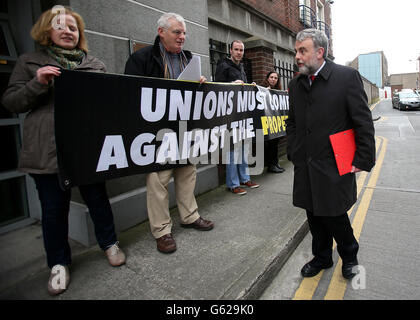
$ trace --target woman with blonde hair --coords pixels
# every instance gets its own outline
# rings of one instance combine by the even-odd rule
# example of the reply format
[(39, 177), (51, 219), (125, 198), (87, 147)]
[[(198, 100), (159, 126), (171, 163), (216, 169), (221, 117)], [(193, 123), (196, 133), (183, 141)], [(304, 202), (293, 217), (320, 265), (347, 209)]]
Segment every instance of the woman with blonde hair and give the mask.
[[(62, 190), (59, 183), (54, 130), (54, 78), (60, 76), (60, 69), (79, 70), (97, 72), (106, 72), (105, 65), (100, 60), (89, 55), (84, 32), (84, 23), (81, 16), (68, 7), (59, 6), (44, 12), (32, 28), (31, 35), (40, 46), (40, 50), (20, 56), (11, 75), (8, 86), (2, 98), (3, 105), (13, 113), (27, 113), (24, 124), (22, 144), (19, 161), (19, 170), (28, 173), (35, 181), (42, 210), (42, 225), (44, 245), (46, 252), (48, 266), (52, 269), (48, 284), (48, 292), (52, 295), (56, 295), (66, 290), (70, 280), (68, 267), (71, 263), (71, 253), (68, 241), (68, 219), (71, 190)], [(88, 185), (79, 186), (80, 193), (88, 208), (95, 227), (95, 234), (99, 245), (104, 252), (112, 266), (118, 266), (125, 263), (125, 255), (118, 246), (111, 207), (108, 199), (105, 183), (97, 183)], [(58, 278), (66, 281), (57, 282)]]

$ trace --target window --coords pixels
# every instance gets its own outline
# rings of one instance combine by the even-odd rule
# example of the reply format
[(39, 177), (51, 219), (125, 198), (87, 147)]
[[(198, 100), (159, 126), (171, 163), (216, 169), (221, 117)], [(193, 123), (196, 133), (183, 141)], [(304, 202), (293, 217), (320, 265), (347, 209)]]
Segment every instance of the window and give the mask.
[[(5, 20), (0, 20), (0, 62), (5, 60), (9, 60), (14, 61), (17, 59), (17, 55), (13, 41), (8, 24)], [(2, 64), (7, 64), (4, 62), (2, 62)]]
[(322, 3), (318, 1), (317, 2), (317, 21), (325, 22), (324, 13), (324, 7)]
[[(27, 218), (29, 215), (25, 177), (25, 174), (17, 172), (18, 160), (18, 153), (21, 145), (20, 134), (20, 127), (21, 123), (19, 118), (5, 109), (4, 107), (0, 105), (0, 135), (2, 138), (0, 141), (0, 148), (5, 156), (0, 158), (0, 227)], [(9, 75), (11, 74), (0, 72), (0, 97), (7, 86)]]
[(19, 136), (19, 125), (2, 125), (0, 128), (0, 135), (2, 138), (0, 141), (0, 148), (5, 156), (0, 158), (0, 172), (8, 171), (17, 169), (18, 163), (18, 146), (20, 145)]
[(215, 40), (211, 39), (209, 40), (210, 52), (211, 76), (212, 77), (211, 81), (214, 81), (215, 77), (216, 68), (217, 68), (218, 61), (224, 58), (229, 56), (228, 51), (228, 47), (225, 43)]
[(130, 40), (130, 54), (131, 54), (135, 52), (140, 49), (141, 49), (150, 45), (150, 44), (143, 43), (132, 40)]
[(28, 208), (27, 207), (26, 188), (25, 179), (24, 175), (19, 177), (11, 178), (10, 179), (0, 180), (0, 227), (11, 223), (16, 222), (27, 217)]
[(305, 27), (315, 27), (316, 25), (315, 17), (315, 13), (311, 8), (310, 0), (299, 0), (299, 18), (302, 23)]
[[(0, 103), (0, 142), (0, 148), (2, 151), (2, 157), (0, 157), (0, 227), (22, 220), (29, 216), (27, 189), (26, 182), (26, 175), (17, 171), (18, 163), (18, 154), (21, 144), (21, 138), (20, 134), (21, 128), (21, 118), (10, 112)], [(9, 78), (17, 57), (14, 41), (9, 27), (8, 4), (13, 3), (10, 1), (0, 1), (0, 97), (2, 96), (8, 84)]]

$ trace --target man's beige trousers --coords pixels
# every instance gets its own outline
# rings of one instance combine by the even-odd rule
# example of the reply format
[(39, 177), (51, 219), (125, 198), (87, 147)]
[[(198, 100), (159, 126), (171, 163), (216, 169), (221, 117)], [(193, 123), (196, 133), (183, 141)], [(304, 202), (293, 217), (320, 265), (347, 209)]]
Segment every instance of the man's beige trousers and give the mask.
[(168, 185), (171, 177), (174, 176), (174, 182), (177, 206), (180, 214), (181, 223), (186, 224), (192, 223), (200, 217), (198, 213), (198, 208), (194, 194), (196, 179), (196, 165), (188, 165), (183, 167), (151, 173), (147, 175), (147, 203), (148, 215), (152, 234), (156, 239), (166, 234), (171, 233), (172, 223), (169, 210), (169, 202)]

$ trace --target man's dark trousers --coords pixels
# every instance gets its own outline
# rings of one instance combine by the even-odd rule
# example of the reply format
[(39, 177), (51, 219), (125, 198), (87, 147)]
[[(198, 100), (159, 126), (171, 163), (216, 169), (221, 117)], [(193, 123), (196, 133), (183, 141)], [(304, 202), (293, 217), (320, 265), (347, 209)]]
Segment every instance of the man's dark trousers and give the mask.
[(306, 210), (309, 227), (313, 238), (312, 243), (312, 252), (315, 257), (311, 262), (312, 267), (320, 267), (332, 264), (332, 259), (333, 237), (337, 244), (337, 250), (344, 263), (353, 262), (357, 262), (357, 254), (359, 247), (358, 243), (353, 234), (353, 230), (347, 213), (337, 216), (332, 217), (328, 216), (314, 216), (313, 212)]

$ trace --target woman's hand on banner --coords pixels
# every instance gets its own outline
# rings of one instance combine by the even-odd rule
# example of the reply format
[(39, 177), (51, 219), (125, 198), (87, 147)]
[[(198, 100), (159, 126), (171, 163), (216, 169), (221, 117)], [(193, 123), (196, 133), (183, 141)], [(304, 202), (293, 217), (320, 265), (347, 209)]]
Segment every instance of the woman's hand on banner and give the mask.
[(199, 83), (200, 81), (200, 85), (201, 84), (207, 81), (207, 78), (205, 76), (201, 76), (200, 79)]
[(41, 83), (42, 84), (47, 85), (51, 82), (54, 77), (55, 76), (59, 76), (61, 73), (59, 68), (58, 67), (50, 66), (46, 66), (38, 69), (36, 75), (37, 81)]

